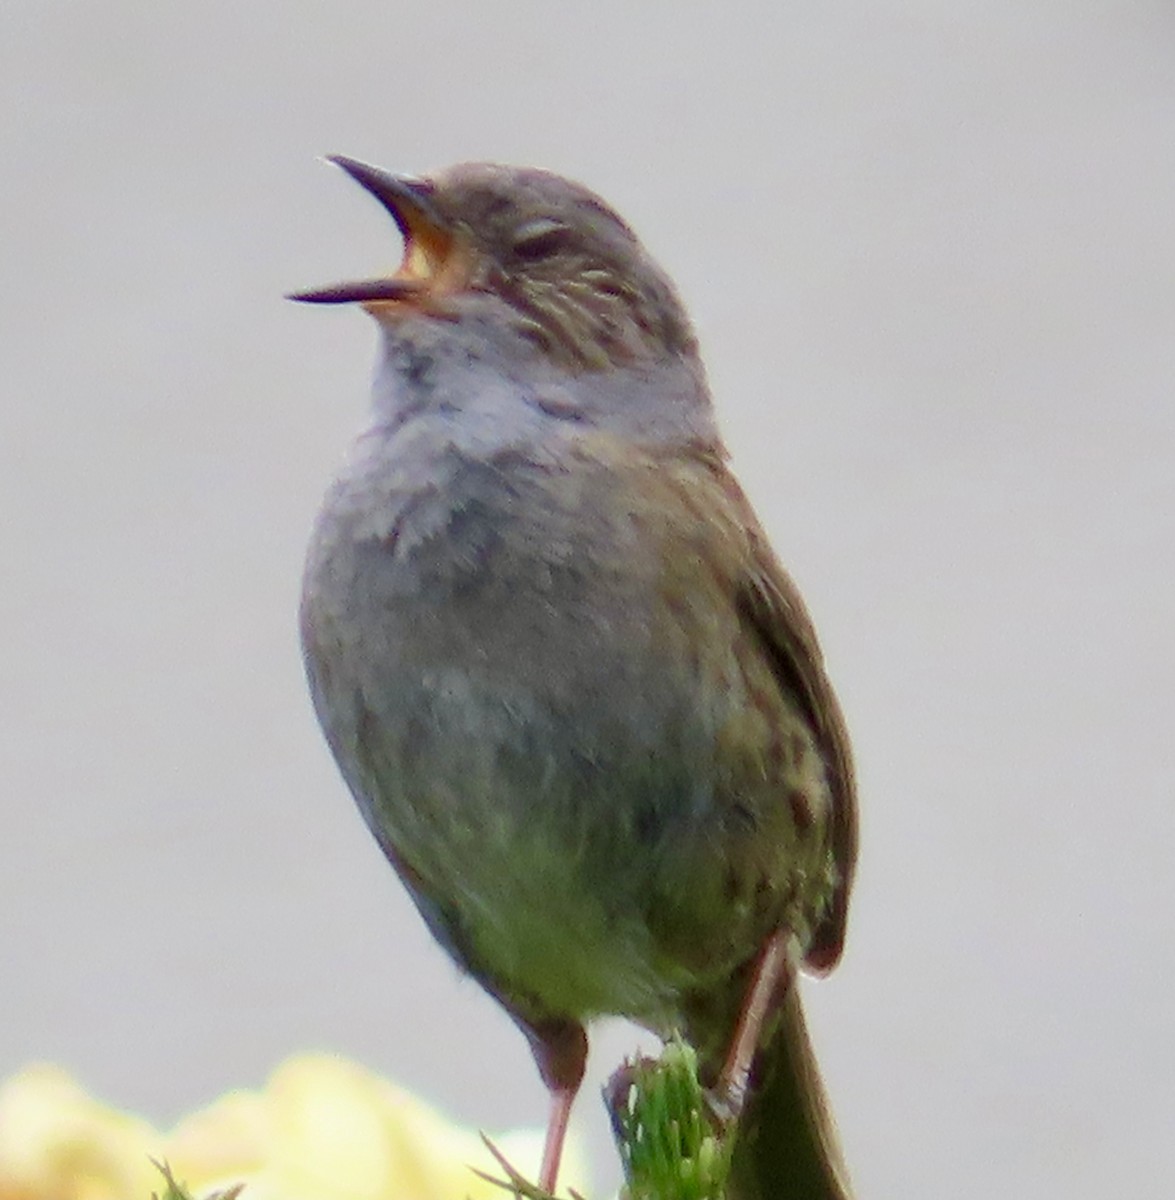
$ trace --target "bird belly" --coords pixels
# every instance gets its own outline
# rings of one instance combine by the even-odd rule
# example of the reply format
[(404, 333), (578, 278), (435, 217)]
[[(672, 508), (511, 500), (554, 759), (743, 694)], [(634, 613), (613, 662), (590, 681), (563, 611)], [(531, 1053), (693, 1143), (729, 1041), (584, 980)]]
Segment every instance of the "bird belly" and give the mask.
[[(783, 799), (789, 778), (820, 800), (826, 785), (808, 727), (768, 675), (753, 687), (774, 699), (765, 714), (740, 659), (738, 613), (705, 576), (686, 597), (664, 592), (666, 546), (652, 537), (612, 479), (576, 478), (560, 491), (538, 467), (508, 473), (473, 464), (454, 477), (441, 496), (409, 496), (375, 513), (340, 493), (314, 543), (303, 597), (303, 637), (314, 702), (333, 751), (365, 817), (437, 936), (456, 959), (515, 1009), (534, 1018), (618, 1013), (664, 1030), (684, 993), (719, 985), (779, 923), (807, 920), (831, 885), (822, 827), (799, 828)], [(784, 764), (772, 747), (799, 740), (802, 752)]]

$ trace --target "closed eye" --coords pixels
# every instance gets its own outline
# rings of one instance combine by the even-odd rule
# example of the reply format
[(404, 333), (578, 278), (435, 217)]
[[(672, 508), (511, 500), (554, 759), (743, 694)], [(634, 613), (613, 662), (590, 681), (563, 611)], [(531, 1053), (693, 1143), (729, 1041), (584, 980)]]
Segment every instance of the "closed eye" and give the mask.
[(567, 226), (548, 219), (541, 219), (529, 223), (520, 229), (514, 239), (513, 250), (516, 256), (525, 261), (535, 261), (551, 257), (565, 247), (569, 243), (571, 231)]

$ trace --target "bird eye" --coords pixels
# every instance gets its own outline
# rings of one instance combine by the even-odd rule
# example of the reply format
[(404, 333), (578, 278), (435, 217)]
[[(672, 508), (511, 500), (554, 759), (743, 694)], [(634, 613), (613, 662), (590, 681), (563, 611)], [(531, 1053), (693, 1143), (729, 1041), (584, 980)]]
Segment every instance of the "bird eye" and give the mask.
[(570, 231), (568, 227), (550, 219), (540, 219), (528, 223), (519, 230), (514, 239), (513, 249), (516, 256), (527, 261), (535, 261), (549, 257), (555, 254), (567, 244)]

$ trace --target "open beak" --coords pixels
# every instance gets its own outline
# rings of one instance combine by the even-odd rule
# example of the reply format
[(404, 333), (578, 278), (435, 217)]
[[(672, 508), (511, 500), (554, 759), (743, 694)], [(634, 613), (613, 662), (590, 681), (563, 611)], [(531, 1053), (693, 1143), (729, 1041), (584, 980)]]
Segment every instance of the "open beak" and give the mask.
[(329, 156), (328, 160), (342, 169), (379, 201), (395, 222), (403, 237), (404, 255), (399, 269), (391, 276), (334, 284), (323, 287), (291, 293), (288, 298), (296, 301), (323, 304), (397, 302), (417, 300), (428, 294), (452, 256), (455, 238), (449, 223), (438, 211), (431, 199), (432, 184), (412, 176), (397, 175), (344, 156)]

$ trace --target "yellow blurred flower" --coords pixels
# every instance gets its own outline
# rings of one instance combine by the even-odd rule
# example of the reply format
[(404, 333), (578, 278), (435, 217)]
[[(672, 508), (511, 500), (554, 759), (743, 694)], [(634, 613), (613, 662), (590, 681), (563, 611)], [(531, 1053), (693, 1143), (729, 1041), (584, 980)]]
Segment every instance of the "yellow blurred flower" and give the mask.
[[(472, 1165), (499, 1177), (503, 1174), (474, 1131), (456, 1127), (407, 1092), (345, 1060), (325, 1055), (305, 1055), (288, 1060), (273, 1073), (263, 1091), (232, 1091), (165, 1133), (136, 1117), (106, 1107), (88, 1095), (66, 1072), (52, 1066), (33, 1066), (0, 1085), (0, 1200), (144, 1200), (163, 1191), (163, 1180), (150, 1160), (167, 1161), (176, 1180), (197, 1196), (245, 1183), (245, 1200), (499, 1200), (507, 1194), (472, 1173)], [(541, 1151), (542, 1133), (526, 1130), (494, 1140), (515, 1168), (534, 1178)], [(563, 1175), (564, 1186), (583, 1187), (584, 1169), (570, 1146)]]

